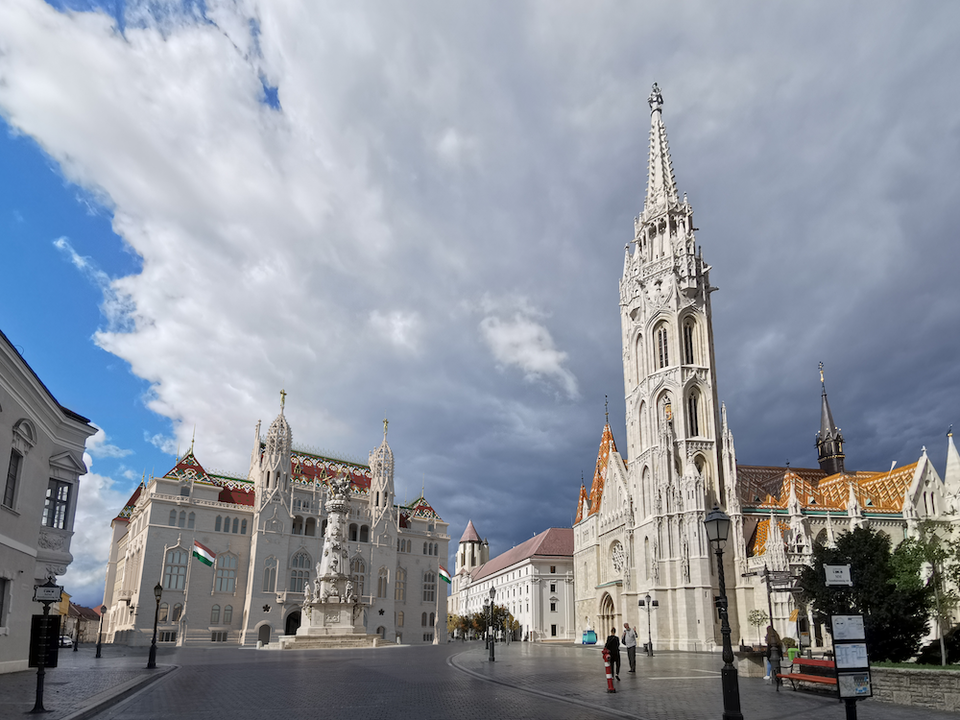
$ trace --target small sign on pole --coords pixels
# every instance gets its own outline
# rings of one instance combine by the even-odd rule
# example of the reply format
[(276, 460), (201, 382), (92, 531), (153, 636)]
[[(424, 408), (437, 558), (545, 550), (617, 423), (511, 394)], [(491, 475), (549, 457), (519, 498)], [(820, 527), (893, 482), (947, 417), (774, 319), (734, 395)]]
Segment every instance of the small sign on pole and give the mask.
[(845, 565), (824, 565), (825, 577), (825, 584), (828, 586), (848, 586), (852, 587), (851, 573), (850, 564)]

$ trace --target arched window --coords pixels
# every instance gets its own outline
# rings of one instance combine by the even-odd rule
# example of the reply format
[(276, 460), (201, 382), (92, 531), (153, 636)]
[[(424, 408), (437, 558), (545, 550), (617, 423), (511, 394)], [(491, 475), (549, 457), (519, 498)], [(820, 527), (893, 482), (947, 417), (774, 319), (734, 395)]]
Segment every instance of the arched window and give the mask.
[(247, 530), (247, 519), (243, 519), (241, 522), (241, 534), (246, 534)]
[(645, 577), (649, 579), (650, 577), (650, 546), (649, 537), (644, 537), (644, 561)]
[(699, 391), (695, 389), (690, 392), (687, 401), (687, 421), (688, 437), (696, 437), (700, 435), (699, 410)]
[(395, 600), (398, 602), (405, 602), (406, 570), (398, 566), (396, 574)]
[(357, 595), (362, 597), (364, 594), (365, 578), (365, 564), (361, 558), (355, 558), (351, 561), (350, 570), (355, 592)]
[(295, 516), (293, 520), (292, 527), (292, 535), (303, 535), (303, 518), (299, 516)]
[(291, 562), (291, 569), (290, 592), (303, 592), (305, 584), (309, 579), (309, 568), (311, 563), (310, 558), (305, 552), (301, 551), (294, 555)]
[(210, 621), (211, 625), (218, 625), (220, 622), (220, 613), (221, 609), (218, 604), (214, 604), (211, 609), (211, 616)]
[(187, 523), (187, 529), (195, 529), (195, 512), (190, 512), (188, 516)]
[(428, 571), (423, 574), (423, 596), (422, 598), (424, 602), (435, 602), (436, 580), (436, 575), (432, 572)]
[(227, 625), (231, 624), (233, 611), (232, 605), (225, 605), (223, 613), (223, 624)]
[(222, 528), (222, 517), (218, 515), (216, 518), (215, 523), (215, 530), (216, 532), (220, 532)]
[(180, 602), (173, 605), (173, 610), (171, 620), (173, 622), (178, 622), (182, 615), (183, 606)]
[(169, 614), (169, 606), (167, 602), (162, 602), (159, 607), (158, 622), (167, 622)]
[(662, 369), (669, 366), (668, 330), (666, 324), (660, 324), (655, 331), (656, 349), (656, 365), (657, 369)]
[(378, 585), (377, 598), (387, 598), (388, 578), (388, 573), (386, 568), (380, 568), (378, 576)]
[(366, 525), (361, 525), (359, 533), (359, 541), (364, 543), (369, 542), (369, 527)]
[(169, 525), (172, 527), (176, 526), (177, 522), (177, 511), (171, 509), (169, 519)]
[(399, 627), (403, 627), (404, 621), (404, 615), (403, 611), (399, 611), (397, 615), (397, 626)]
[(230, 532), (230, 522), (231, 520), (229, 516), (225, 516), (224, 520), (223, 531), (224, 532)]
[(427, 619), (428, 617), (426, 612), (423, 612), (421, 617), (421, 621), (422, 627), (427, 627)]
[(358, 528), (356, 524), (349, 524), (349, 540), (355, 542), (358, 540)]
[(425, 555), (429, 554), (428, 545), (428, 543), (424, 542), (423, 545), (423, 554)]
[(435, 614), (436, 613), (432, 612), (429, 615), (429, 625), (430, 627), (434, 626), (435, 622)]
[(328, 522), (327, 519), (323, 519), (321, 527), (321, 535), (324, 536), (326, 535), (326, 531)]
[(306, 519), (304, 534), (311, 537), (316, 535), (316, 519), (312, 517)]
[(232, 533), (234, 534), (238, 533), (239, 520), (240, 519), (235, 517), (233, 520), (232, 529)]
[(185, 581), (188, 557), (187, 552), (180, 548), (173, 548), (167, 552), (164, 570), (164, 577), (163, 588), (170, 590), (183, 590)]
[(276, 588), (277, 559), (273, 557), (268, 557), (265, 562), (263, 577), (263, 592), (275, 592)]
[(180, 511), (178, 521), (178, 527), (185, 528), (186, 524), (186, 511)]
[(684, 364), (691, 365), (696, 363), (695, 342), (695, 323), (691, 318), (687, 318), (683, 324), (683, 360)]
[(641, 494), (642, 512), (644, 517), (648, 517), (651, 513), (654, 505), (653, 501), (650, 475), (650, 471), (648, 467), (644, 467), (642, 473), (641, 486), (642, 484)]
[(644, 349), (642, 340), (642, 336), (638, 336), (636, 340), (635, 350), (636, 372), (636, 382), (638, 383), (644, 378), (644, 368), (643, 357)]
[(216, 592), (220, 592), (231, 593), (235, 592), (237, 569), (237, 557), (230, 554), (222, 554), (216, 557), (216, 571), (215, 588)]

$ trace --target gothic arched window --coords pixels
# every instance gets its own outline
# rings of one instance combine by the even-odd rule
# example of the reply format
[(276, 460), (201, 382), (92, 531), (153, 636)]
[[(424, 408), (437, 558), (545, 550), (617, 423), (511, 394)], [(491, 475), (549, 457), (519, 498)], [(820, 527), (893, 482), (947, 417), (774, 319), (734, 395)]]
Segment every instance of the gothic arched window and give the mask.
[(355, 592), (358, 596), (363, 596), (365, 583), (365, 564), (361, 558), (354, 558), (351, 562), (350, 571)]
[(388, 576), (387, 568), (380, 568), (378, 575), (378, 583), (377, 598), (387, 598)]
[(231, 554), (222, 554), (217, 556), (216, 563), (215, 591), (220, 592), (231, 593), (235, 592), (238, 560), (236, 556)]
[(276, 586), (277, 560), (273, 557), (268, 557), (265, 562), (263, 578), (263, 592), (275, 592)]
[(684, 364), (691, 365), (696, 363), (695, 342), (695, 324), (692, 318), (687, 318), (683, 324), (683, 331), (682, 335), (683, 343), (683, 360)]
[(694, 389), (690, 393), (687, 399), (687, 423), (688, 437), (696, 437), (700, 435), (699, 408), (699, 402), (700, 394), (698, 390)]
[(655, 330), (656, 352), (656, 365), (657, 369), (663, 369), (669, 366), (668, 330), (666, 324), (662, 324)]
[(406, 570), (398, 567), (396, 573), (395, 601), (399, 602), (405, 602)]
[(221, 609), (218, 604), (214, 604), (211, 609), (211, 613), (210, 622), (211, 625), (218, 625), (220, 622), (220, 613)]
[(163, 588), (170, 590), (183, 590), (185, 581), (188, 557), (187, 552), (180, 548), (173, 548), (167, 552), (165, 563)]
[(359, 532), (359, 541), (364, 543), (369, 542), (369, 526), (365, 525), (361, 525)]
[(291, 561), (290, 592), (303, 592), (305, 584), (309, 579), (309, 569), (311, 562), (309, 555), (303, 551), (299, 551), (293, 557)]

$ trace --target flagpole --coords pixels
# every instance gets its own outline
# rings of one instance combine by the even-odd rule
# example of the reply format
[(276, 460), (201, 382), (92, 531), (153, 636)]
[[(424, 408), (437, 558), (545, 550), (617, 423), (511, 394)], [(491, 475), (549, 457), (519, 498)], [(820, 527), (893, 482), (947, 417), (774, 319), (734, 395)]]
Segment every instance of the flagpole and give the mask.
[(440, 586), (441, 579), (439, 559), (438, 557), (437, 581), (436, 586), (437, 591), (436, 598), (436, 609), (435, 632), (433, 642), (434, 645), (439, 644), (438, 636), (439, 636), (440, 619), (439, 608)]
[(188, 596), (189, 592), (189, 585), (191, 574), (193, 560), (194, 540), (192, 539), (190, 549), (188, 553), (188, 562), (187, 571), (185, 579), (184, 600), (184, 605), (180, 620), (180, 631), (177, 644), (179, 646), (183, 646), (187, 623)]

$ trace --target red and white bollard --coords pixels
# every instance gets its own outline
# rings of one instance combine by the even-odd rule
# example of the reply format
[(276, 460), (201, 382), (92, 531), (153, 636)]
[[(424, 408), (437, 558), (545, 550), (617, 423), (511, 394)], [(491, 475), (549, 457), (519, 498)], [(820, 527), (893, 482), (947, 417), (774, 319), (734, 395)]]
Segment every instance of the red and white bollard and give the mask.
[(613, 683), (613, 675), (610, 660), (610, 653), (605, 647), (602, 652), (602, 656), (604, 661), (606, 678), (607, 680), (607, 693), (617, 693)]

